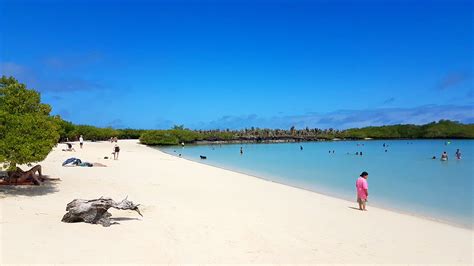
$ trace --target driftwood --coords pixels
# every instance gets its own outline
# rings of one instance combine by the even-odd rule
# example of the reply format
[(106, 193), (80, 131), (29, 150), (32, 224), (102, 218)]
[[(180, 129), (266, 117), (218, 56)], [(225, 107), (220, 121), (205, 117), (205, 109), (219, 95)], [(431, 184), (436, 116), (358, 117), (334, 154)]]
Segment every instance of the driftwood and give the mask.
[(0, 180), (0, 185), (41, 185), (41, 183), (45, 181), (56, 180), (61, 180), (58, 178), (51, 178), (42, 175), (42, 170), (41, 165), (37, 165), (28, 170), (29, 171), (24, 171), (18, 167), (13, 171), (7, 171), (7, 177)]
[(71, 202), (67, 204), (66, 211), (69, 211), (62, 217), (62, 222), (70, 223), (81, 222), (89, 223), (94, 224), (100, 224), (105, 227), (107, 227), (113, 224), (118, 224), (117, 222), (113, 222), (110, 220), (111, 214), (107, 211), (109, 208), (113, 208), (123, 210), (132, 210), (136, 211), (139, 215), (143, 217), (138, 208), (139, 204), (135, 204), (131, 201), (126, 200), (128, 197), (118, 203), (109, 198), (105, 198), (101, 197), (102, 198), (90, 200), (76, 199)]

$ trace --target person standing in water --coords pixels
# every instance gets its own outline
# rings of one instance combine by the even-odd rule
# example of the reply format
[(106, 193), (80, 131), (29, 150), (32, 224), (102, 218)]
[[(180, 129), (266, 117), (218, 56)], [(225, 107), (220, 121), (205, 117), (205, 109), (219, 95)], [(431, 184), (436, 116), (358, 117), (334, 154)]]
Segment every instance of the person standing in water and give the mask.
[(457, 148), (456, 154), (455, 152), (456, 158), (456, 159), (460, 160), (461, 159), (461, 155), (462, 155), (459, 148), (458, 150)]
[(441, 160), (443, 161), (447, 161), (448, 160), (448, 156), (446, 151), (445, 150), (441, 156)]
[(243, 152), (243, 147), (240, 147), (240, 153), (242, 156)]
[(367, 180), (368, 176), (368, 173), (364, 171), (360, 175), (356, 182), (357, 197), (357, 201), (359, 205), (359, 210), (366, 211), (366, 204), (368, 196), (368, 184)]
[(83, 137), (84, 136), (80, 135), (79, 139), (80, 145), (81, 150), (83, 147), (83, 140), (84, 142)]

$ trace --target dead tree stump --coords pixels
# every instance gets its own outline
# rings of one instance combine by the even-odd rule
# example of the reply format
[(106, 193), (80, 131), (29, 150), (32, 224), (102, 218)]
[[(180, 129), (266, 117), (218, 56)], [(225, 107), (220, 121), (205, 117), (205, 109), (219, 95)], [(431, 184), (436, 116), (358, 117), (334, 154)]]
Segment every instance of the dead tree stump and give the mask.
[(143, 217), (138, 208), (139, 204), (135, 204), (131, 201), (126, 200), (128, 197), (118, 203), (114, 201), (110, 198), (106, 198), (100, 197), (102, 198), (90, 200), (76, 199), (71, 202), (67, 204), (66, 211), (69, 211), (62, 217), (62, 222), (70, 223), (81, 222), (89, 223), (94, 224), (100, 224), (105, 227), (107, 227), (113, 224), (119, 224), (110, 220), (111, 215), (108, 211), (109, 208), (113, 208), (123, 210), (132, 210), (136, 211), (139, 215)]

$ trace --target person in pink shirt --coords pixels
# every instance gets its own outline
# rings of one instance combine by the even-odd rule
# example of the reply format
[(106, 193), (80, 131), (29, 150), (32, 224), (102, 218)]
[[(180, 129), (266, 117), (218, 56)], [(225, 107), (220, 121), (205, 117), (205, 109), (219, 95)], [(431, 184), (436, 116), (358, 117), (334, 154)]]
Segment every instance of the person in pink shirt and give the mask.
[(366, 211), (366, 204), (368, 196), (368, 184), (367, 180), (368, 176), (368, 173), (364, 171), (357, 180), (356, 182), (357, 196), (357, 200), (359, 205), (359, 209), (365, 211)]

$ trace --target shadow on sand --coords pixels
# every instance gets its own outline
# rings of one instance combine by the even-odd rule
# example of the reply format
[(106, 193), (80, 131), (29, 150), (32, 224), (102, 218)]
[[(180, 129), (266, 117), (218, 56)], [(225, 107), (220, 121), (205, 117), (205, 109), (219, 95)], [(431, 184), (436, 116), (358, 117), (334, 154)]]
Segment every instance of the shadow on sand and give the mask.
[(120, 217), (111, 217), (110, 220), (115, 222), (124, 221), (140, 220), (141, 220), (140, 218), (136, 218)]
[(40, 196), (57, 192), (59, 191), (57, 187), (59, 180), (57, 181), (47, 181), (43, 182), (40, 186), (32, 185), (0, 185), (0, 198), (8, 197), (13, 196)]
[(358, 211), (362, 211), (358, 208), (349, 206), (348, 208), (353, 209)]

